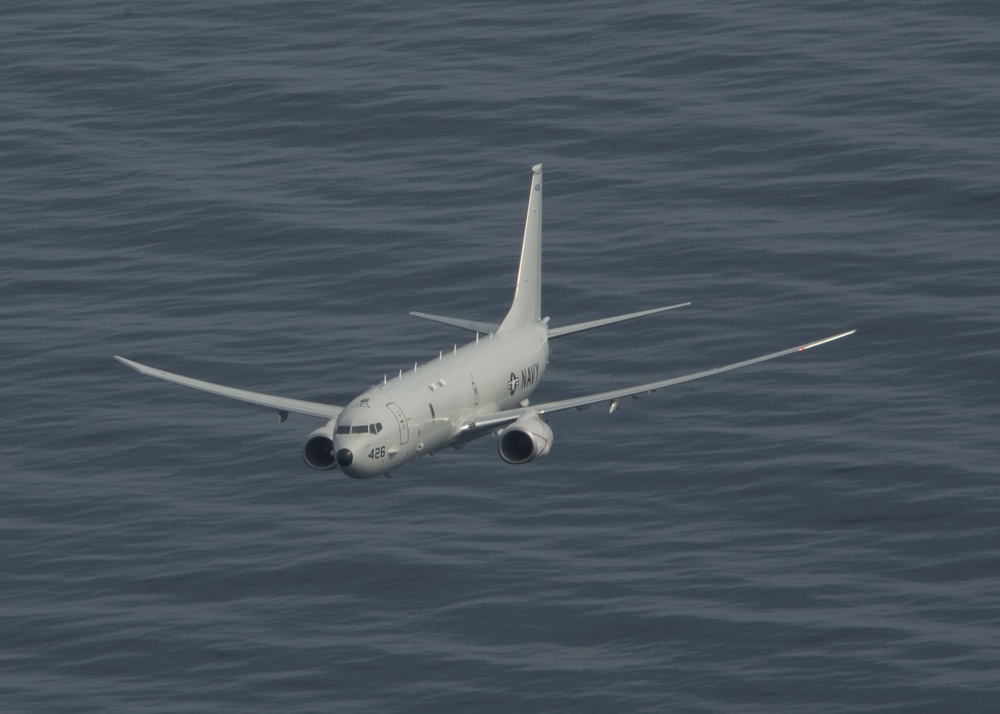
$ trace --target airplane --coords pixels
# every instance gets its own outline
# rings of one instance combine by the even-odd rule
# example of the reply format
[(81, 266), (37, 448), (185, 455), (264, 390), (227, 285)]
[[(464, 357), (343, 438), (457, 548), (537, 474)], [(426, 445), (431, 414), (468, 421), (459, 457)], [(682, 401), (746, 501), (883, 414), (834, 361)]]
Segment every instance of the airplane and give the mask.
[(114, 359), (143, 374), (204, 392), (276, 410), (282, 422), (292, 413), (325, 420), (326, 424), (310, 433), (301, 452), (307, 466), (322, 470), (336, 469), (355, 480), (387, 475), (419, 457), (450, 447), (458, 449), (487, 434), (497, 435), (500, 459), (513, 465), (530, 462), (550, 454), (554, 434), (548, 422), (551, 415), (570, 409), (584, 410), (597, 403), (607, 403), (609, 413), (617, 410), (623, 398), (638, 398), (672, 386), (802, 352), (854, 334), (852, 330), (784, 350), (687, 375), (532, 405), (530, 399), (549, 365), (549, 341), (571, 334), (660, 313), (691, 305), (682, 303), (561, 326), (549, 326), (549, 318), (541, 315), (542, 164), (533, 165), (527, 212), (513, 302), (499, 324), (414, 312), (410, 315), (476, 333), (475, 339), (431, 361), (372, 386), (343, 407), (238, 389), (171, 373), (118, 356)]

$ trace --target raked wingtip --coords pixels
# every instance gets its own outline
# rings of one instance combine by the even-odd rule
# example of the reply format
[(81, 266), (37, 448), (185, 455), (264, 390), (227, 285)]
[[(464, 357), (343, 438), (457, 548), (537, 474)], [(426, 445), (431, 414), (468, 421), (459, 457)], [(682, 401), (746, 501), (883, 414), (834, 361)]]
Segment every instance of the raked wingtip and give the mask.
[(125, 358), (118, 355), (114, 355), (114, 359), (120, 363), (134, 370), (139, 371), (137, 364)]
[(848, 331), (817, 341), (804, 345), (799, 348), (799, 351), (803, 351), (835, 341), (854, 334), (857, 332), (856, 328)]

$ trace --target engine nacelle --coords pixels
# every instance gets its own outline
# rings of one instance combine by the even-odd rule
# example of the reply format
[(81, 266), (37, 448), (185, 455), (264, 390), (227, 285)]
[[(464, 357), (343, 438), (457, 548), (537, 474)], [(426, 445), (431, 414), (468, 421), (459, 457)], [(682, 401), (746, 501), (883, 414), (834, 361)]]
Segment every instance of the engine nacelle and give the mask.
[(502, 459), (508, 463), (515, 464), (525, 463), (548, 454), (551, 448), (553, 437), (553, 433), (550, 427), (535, 415), (531, 415), (519, 419), (502, 431), (499, 437), (498, 450)]
[(333, 436), (336, 425), (336, 419), (332, 419), (324, 426), (312, 432), (305, 443), (302, 452), (303, 459), (308, 466), (315, 469), (324, 470), (336, 468), (336, 460), (333, 450)]

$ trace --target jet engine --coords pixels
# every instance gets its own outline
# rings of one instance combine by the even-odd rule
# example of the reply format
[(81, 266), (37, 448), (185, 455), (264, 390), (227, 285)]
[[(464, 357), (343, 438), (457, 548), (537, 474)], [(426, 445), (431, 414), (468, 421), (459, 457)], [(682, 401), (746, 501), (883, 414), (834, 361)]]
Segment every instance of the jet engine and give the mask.
[(304, 445), (302, 453), (304, 462), (311, 468), (325, 470), (336, 468), (336, 460), (333, 450), (333, 436), (336, 423), (336, 419), (332, 419), (325, 426), (315, 430), (310, 435)]
[(536, 415), (522, 417), (503, 430), (499, 437), (498, 450), (502, 459), (508, 463), (515, 464), (526, 463), (549, 453), (552, 444), (553, 434), (552, 429)]

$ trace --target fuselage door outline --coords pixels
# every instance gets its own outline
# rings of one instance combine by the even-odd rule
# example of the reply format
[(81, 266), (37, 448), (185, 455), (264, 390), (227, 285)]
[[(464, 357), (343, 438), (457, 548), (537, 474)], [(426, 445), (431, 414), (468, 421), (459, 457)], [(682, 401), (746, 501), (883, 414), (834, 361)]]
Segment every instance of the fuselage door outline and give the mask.
[(387, 404), (387, 408), (391, 411), (397, 420), (400, 434), (400, 445), (404, 445), (408, 443), (409, 430), (407, 421), (402, 411), (397, 404), (391, 402)]

